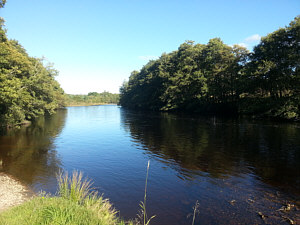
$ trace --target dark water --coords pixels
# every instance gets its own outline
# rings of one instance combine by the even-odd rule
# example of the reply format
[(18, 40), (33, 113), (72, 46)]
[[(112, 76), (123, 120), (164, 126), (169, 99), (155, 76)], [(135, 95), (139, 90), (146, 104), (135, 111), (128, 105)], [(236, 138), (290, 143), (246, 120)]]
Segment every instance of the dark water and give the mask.
[[(193, 205), (198, 201), (199, 205), (195, 224), (289, 224), (289, 219), (299, 222), (300, 190), (300, 124), (280, 123), (242, 119), (231, 119), (212, 117), (178, 116), (161, 113), (140, 113), (125, 110), (116, 106), (91, 106), (89, 107), (70, 107), (50, 117), (40, 119), (30, 126), (16, 130), (2, 131), (0, 138), (0, 170), (15, 176), (36, 191), (43, 190), (54, 193), (56, 189), (55, 174), (61, 169), (82, 171), (94, 181), (94, 186), (108, 198), (120, 212), (121, 216), (127, 219), (134, 218), (139, 210), (139, 203), (143, 198), (147, 161), (151, 160), (148, 184), (147, 205), (148, 215), (157, 215), (150, 224), (192, 224)], [(290, 211), (278, 210), (289, 204)]]

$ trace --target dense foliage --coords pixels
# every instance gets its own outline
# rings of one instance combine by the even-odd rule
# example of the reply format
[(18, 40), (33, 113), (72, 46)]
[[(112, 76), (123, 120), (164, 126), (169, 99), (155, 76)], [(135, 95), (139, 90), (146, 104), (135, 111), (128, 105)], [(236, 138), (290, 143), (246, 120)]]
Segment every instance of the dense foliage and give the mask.
[(0, 17), (0, 125), (13, 125), (21, 123), (25, 120), (31, 120), (46, 113), (52, 114), (56, 109), (64, 105), (64, 93), (59, 84), (55, 79), (57, 72), (51, 65), (45, 65), (42, 59), (31, 57), (26, 53), (26, 51), (16, 40), (8, 40), (4, 26), (4, 20)]
[(89, 105), (109, 104), (117, 104), (119, 101), (119, 94), (113, 94), (105, 91), (101, 93), (93, 92), (88, 93), (88, 95), (77, 95), (67, 94), (66, 103), (66, 105), (70, 106)]
[(218, 38), (211, 39), (206, 45), (188, 41), (180, 45), (179, 49), (168, 54), (163, 54), (158, 60), (152, 60), (139, 71), (133, 71), (128, 82), (124, 82), (120, 90), (120, 104), (126, 107), (138, 109), (171, 111), (171, 110), (208, 113), (213, 112), (242, 113), (255, 114), (297, 119), (300, 114), (299, 98), (300, 80), (300, 71), (299, 67), (300, 61), (300, 17), (298, 16), (286, 28), (282, 28), (264, 37), (251, 53), (245, 48), (237, 45), (229, 46), (225, 44)]

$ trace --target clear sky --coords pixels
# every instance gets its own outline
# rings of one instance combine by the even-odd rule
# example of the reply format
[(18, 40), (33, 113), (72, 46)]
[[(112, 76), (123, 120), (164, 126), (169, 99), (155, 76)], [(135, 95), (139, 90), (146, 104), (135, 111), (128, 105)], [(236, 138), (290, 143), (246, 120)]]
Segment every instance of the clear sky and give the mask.
[(170, 52), (177, 49), (181, 43), (187, 40), (192, 40), (198, 43), (206, 44), (211, 38), (220, 37), (227, 45), (240, 44), (250, 49), (259, 42), (260, 37), (272, 32), (280, 27), (284, 27), (300, 13), (300, 0), (87, 0), (83, 1), (73, 0), (7, 0), (5, 8), (0, 10), (0, 14), (6, 21), (7, 34), (9, 38), (18, 40), (25, 48), (31, 56), (40, 57), (46, 57), (60, 73), (57, 79), (66, 93), (75, 94), (86, 94), (93, 91), (100, 92), (105, 90), (114, 93), (118, 93), (119, 87), (130, 75), (131, 71), (138, 70), (151, 59), (158, 57), (164, 52)]

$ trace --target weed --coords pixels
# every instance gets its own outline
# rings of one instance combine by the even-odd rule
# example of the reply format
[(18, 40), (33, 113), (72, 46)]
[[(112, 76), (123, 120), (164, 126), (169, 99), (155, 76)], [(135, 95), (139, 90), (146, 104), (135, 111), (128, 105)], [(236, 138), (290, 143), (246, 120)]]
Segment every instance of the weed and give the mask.
[(148, 220), (146, 209), (147, 192), (147, 187), (149, 171), (150, 164), (150, 160), (148, 161), (146, 177), (145, 186), (144, 201), (141, 201), (139, 205), (141, 209), (139, 214), (138, 215), (138, 216), (143, 223), (143, 225), (149, 225), (151, 220), (155, 217), (155, 215), (151, 216)]

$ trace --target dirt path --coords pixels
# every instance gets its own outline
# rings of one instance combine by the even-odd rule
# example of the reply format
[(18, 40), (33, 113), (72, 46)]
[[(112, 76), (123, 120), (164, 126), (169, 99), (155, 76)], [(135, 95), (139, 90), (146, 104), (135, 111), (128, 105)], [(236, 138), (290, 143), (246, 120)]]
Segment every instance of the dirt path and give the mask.
[(3, 173), (0, 173), (0, 212), (8, 208), (22, 203), (30, 198), (29, 190), (23, 185), (18, 181), (10, 176), (7, 175)]

